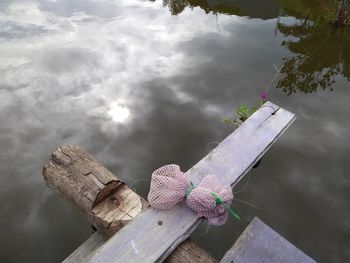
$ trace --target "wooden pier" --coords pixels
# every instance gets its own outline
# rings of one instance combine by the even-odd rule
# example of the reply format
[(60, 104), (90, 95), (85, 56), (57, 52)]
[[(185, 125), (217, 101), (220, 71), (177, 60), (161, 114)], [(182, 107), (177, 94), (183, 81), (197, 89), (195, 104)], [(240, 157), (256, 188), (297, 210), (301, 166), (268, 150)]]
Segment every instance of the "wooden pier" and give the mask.
[[(43, 169), (43, 175), (47, 184), (64, 198), (86, 213), (91, 223), (98, 230), (93, 235), (69, 256), (64, 262), (125, 262), (219, 262), (202, 249), (188, 238), (191, 233), (203, 220), (187, 207), (182, 205), (166, 211), (149, 208), (148, 203), (125, 185), (122, 181), (104, 167), (81, 147), (74, 145), (64, 145), (57, 149)], [(252, 167), (273, 144), (295, 119), (294, 114), (277, 106), (271, 102), (267, 102), (237, 129), (186, 173), (186, 174), (196, 186), (206, 174), (213, 174), (217, 176), (222, 184), (235, 185)], [(311, 258), (292, 245), (259, 220), (255, 219), (248, 227), (220, 262), (250, 263), (259, 262), (314, 262)]]

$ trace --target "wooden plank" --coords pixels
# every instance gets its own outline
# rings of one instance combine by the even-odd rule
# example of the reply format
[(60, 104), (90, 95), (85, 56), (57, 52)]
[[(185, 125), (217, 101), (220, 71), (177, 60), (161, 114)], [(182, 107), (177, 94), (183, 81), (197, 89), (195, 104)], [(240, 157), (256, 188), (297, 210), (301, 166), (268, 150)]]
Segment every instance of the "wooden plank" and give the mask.
[[(111, 236), (133, 219), (144, 209), (148, 208), (148, 203), (143, 198), (139, 196), (81, 147), (77, 145), (60, 145), (52, 154), (51, 158), (45, 165), (43, 169), (43, 174), (46, 184), (71, 203), (81, 209), (87, 214), (90, 221), (99, 231), (94, 234), (87, 240), (64, 261), (70, 263), (82, 262)], [(217, 263), (218, 261), (209, 255), (197, 245), (187, 239), (174, 251), (166, 262), (175, 263), (180, 261), (195, 262), (199, 259), (204, 263)]]
[(89, 239), (88, 239), (82, 244), (68, 257), (62, 262), (65, 263), (72, 263), (81, 262), (87, 258), (89, 256), (98, 248), (106, 242), (107, 238), (99, 232), (97, 230), (95, 233), (91, 235)]
[(265, 263), (279, 262), (288, 263), (315, 263), (315, 261), (293, 245), (264, 223), (259, 218), (254, 218), (253, 220), (237, 240), (233, 246), (225, 255), (219, 263)]
[[(182, 262), (191, 263), (199, 263), (197, 262), (206, 263), (218, 263), (219, 261), (213, 257), (209, 255), (205, 250), (200, 247), (195, 243), (189, 239), (187, 239), (176, 248), (169, 256), (165, 261), (167, 263), (184, 263)], [(68, 257), (62, 263), (73, 263), (82, 262), (92, 255), (95, 251), (105, 243), (108, 239), (103, 235), (97, 231), (92, 235), (83, 243)]]
[[(202, 219), (197, 217), (195, 213), (187, 207), (183, 205), (179, 205), (173, 209), (165, 211), (151, 208), (142, 213), (130, 224), (125, 227), (108, 241), (91, 257), (85, 262), (99, 262), (103, 263), (114, 262), (150, 262), (162, 262), (181, 242), (187, 238), (194, 229), (198, 226)], [(206, 174), (212, 174), (216, 175), (222, 184), (235, 184), (261, 157), (267, 150), (287, 128), (292, 123), (295, 118), (294, 114), (283, 109), (272, 103), (267, 102), (235, 131), (230, 135), (218, 146), (186, 173), (196, 186)]]

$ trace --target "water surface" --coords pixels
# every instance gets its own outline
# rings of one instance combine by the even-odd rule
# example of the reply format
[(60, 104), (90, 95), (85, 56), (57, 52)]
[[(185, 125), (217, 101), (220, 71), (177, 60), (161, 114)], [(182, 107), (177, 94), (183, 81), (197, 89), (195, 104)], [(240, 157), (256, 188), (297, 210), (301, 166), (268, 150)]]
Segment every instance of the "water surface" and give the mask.
[[(234, 129), (220, 122), (222, 117), (232, 115), (233, 110), (243, 103), (254, 104), (260, 93), (268, 87), (276, 72), (275, 67), (281, 68), (281, 74), (269, 89), (269, 100), (297, 114), (298, 119), (264, 157), (262, 164), (248, 175), (249, 183), (235, 198), (255, 204), (256, 208), (235, 200), (234, 205), (243, 217), (241, 223), (230, 219), (223, 227), (201, 227), (192, 235), (196, 242), (219, 259), (256, 215), (298, 247), (320, 262), (348, 262), (350, 258), (350, 219), (349, 200), (350, 196), (349, 161), (350, 155), (349, 122), (350, 76), (349, 29), (336, 30), (322, 19), (317, 10), (305, 19), (306, 6), (299, 8), (288, 6), (288, 1), (241, 1), (215, 0), (201, 1), (73, 0), (45, 0), (29, 1), (15, 0), (0, 2), (0, 183), (2, 239), (0, 249), (0, 262), (56, 262), (62, 260), (92, 233), (85, 217), (45, 187), (41, 174), (42, 166), (56, 147), (64, 143), (80, 144), (139, 193), (146, 197), (151, 172), (163, 164), (179, 163), (184, 171), (193, 165)], [(244, 186), (245, 180), (233, 190), (237, 192)]]

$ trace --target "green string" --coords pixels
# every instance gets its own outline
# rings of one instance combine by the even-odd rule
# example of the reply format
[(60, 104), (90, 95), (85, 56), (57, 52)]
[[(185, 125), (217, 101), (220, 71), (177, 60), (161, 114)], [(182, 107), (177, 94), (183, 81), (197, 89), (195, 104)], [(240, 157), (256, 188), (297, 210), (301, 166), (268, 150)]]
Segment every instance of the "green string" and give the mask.
[(185, 198), (187, 198), (187, 197), (195, 187), (194, 186), (192, 182), (190, 182), (190, 184), (187, 189), (185, 193)]
[(212, 195), (215, 199), (217, 205), (223, 205), (229, 212), (232, 216), (238, 220), (240, 220), (241, 219), (237, 212), (235, 212), (233, 208), (232, 208), (228, 205), (227, 205), (219, 194), (215, 192), (211, 192)]
[[(229, 205), (225, 203), (221, 196), (217, 193), (215, 192), (211, 192), (212, 195), (215, 199), (216, 204), (219, 205), (223, 205), (225, 208), (231, 215), (232, 216), (238, 220), (242, 220), (241, 219), (238, 213), (234, 211), (234, 209), (229, 206)], [(188, 196), (192, 191), (195, 188), (192, 182), (191, 181), (185, 193), (185, 198), (189, 197)]]

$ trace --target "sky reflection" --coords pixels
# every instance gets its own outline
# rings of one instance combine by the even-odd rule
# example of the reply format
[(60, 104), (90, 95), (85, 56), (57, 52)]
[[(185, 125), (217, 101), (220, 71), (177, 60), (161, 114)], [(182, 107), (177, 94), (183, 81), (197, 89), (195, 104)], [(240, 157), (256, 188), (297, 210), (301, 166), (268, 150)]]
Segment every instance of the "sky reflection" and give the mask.
[[(264, 20), (233, 16), (207, 14), (199, 7), (187, 8), (177, 16), (171, 15), (161, 1), (118, 0), (90, 1), (77, 0), (71, 1), (17, 1), (1, 1), (0, 8), (0, 185), (1, 224), (5, 226), (2, 237), (11, 241), (0, 245), (0, 262), (56, 262), (63, 259), (91, 233), (85, 218), (45, 187), (41, 175), (41, 167), (58, 144), (73, 143), (82, 145), (128, 184), (133, 183), (139, 193), (146, 195), (151, 171), (166, 163), (179, 163), (184, 170), (188, 169), (228, 134), (233, 130), (220, 122), (221, 117), (229, 115), (240, 103), (253, 103), (275, 74), (274, 64), (278, 65), (291, 52), (279, 46), (286, 37), (275, 32), (277, 19)], [(348, 173), (349, 140), (346, 135), (349, 128), (347, 103), (350, 97), (347, 80), (339, 79), (336, 93), (316, 92), (309, 96), (297, 95), (288, 98), (280, 89), (271, 88), (269, 95), (274, 102), (297, 113), (298, 120), (264, 158), (261, 167), (253, 172), (254, 178), (239, 198), (261, 202), (265, 209), (259, 210), (237, 204), (245, 219), (240, 223), (230, 222), (222, 228), (210, 229), (208, 237), (195, 236), (198, 242), (219, 258), (254, 216), (259, 216), (294, 243), (316, 258), (336, 262), (347, 261), (350, 257), (345, 248), (350, 232), (347, 209), (350, 183)], [(331, 210), (331, 214), (324, 214), (325, 206)], [(275, 5), (271, 10), (271, 18), (276, 11)], [(325, 234), (329, 241), (322, 241)], [(211, 246), (220, 243), (220, 247)]]
[(120, 123), (124, 123), (130, 116), (130, 112), (129, 108), (121, 101), (119, 101), (111, 104), (108, 111), (108, 115), (111, 117), (114, 122)]

